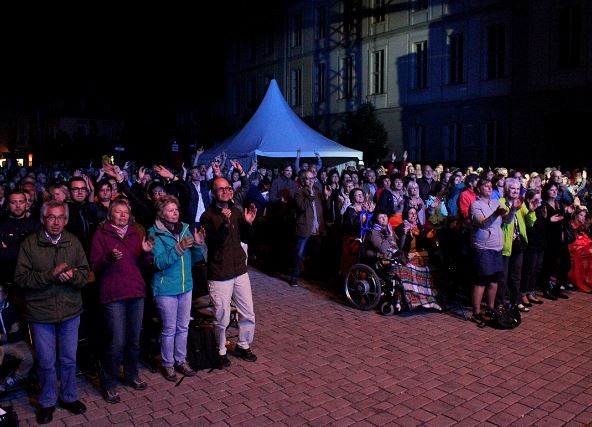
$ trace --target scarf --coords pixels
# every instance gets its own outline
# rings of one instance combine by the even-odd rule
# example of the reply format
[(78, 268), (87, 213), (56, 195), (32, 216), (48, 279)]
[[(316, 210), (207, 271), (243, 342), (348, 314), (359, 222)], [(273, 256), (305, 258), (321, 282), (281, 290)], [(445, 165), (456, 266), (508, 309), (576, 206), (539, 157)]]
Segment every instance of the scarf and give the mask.
[(123, 239), (127, 232), (128, 228), (129, 225), (127, 224), (123, 226), (119, 226), (112, 223), (111, 225), (112, 227), (120, 238)]
[(162, 223), (168, 231), (175, 235), (179, 235), (180, 234), (182, 230), (182, 226), (181, 222), (173, 223), (167, 221), (163, 219), (162, 218)]

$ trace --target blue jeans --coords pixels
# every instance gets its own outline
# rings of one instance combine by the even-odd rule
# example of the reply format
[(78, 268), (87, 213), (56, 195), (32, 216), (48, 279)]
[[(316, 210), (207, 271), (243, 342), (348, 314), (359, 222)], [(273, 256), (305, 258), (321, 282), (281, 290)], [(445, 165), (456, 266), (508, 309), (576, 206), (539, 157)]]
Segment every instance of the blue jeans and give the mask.
[(192, 291), (189, 291), (182, 294), (171, 296), (159, 296), (155, 297), (156, 304), (158, 308), (162, 323), (162, 328), (160, 340), (161, 344), (162, 364), (163, 367), (170, 367), (174, 366), (175, 362), (183, 364), (186, 360), (188, 325), (190, 320), (191, 302)]
[(76, 379), (76, 357), (78, 338), (78, 330), (80, 323), (80, 315), (60, 323), (37, 323), (31, 322), (35, 351), (38, 363), (38, 374), (41, 391), (39, 398), (40, 407), (47, 407), (56, 406), (57, 396), (56, 354), (59, 354), (59, 377), (61, 385), (60, 392), (60, 399), (65, 402), (72, 402), (77, 400)]
[(296, 248), (295, 259), (291, 277), (291, 280), (297, 280), (300, 275), (302, 265), (305, 255), (306, 246), (310, 236), (304, 237), (296, 236)]
[(105, 304), (103, 308), (106, 341), (103, 365), (103, 386), (108, 389), (116, 386), (120, 366), (123, 364), (125, 380), (132, 380), (138, 376), (138, 364), (140, 348), (139, 342), (143, 316), (144, 304), (144, 298), (132, 298)]

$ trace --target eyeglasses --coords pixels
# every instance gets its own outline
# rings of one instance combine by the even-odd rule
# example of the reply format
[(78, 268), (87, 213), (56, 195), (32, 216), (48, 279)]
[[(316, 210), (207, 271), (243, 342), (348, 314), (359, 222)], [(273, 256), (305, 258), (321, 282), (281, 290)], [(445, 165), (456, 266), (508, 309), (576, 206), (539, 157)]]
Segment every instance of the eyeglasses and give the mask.
[(214, 190), (214, 191), (223, 192), (232, 192), (233, 190), (233, 188), (229, 186), (225, 187), (219, 187), (215, 189)]
[(62, 216), (48, 215), (49, 216), (45, 216), (45, 219), (50, 222), (65, 222), (67, 218), (66, 216)]
[(86, 187), (71, 187), (70, 191), (75, 192), (83, 192), (87, 191)]

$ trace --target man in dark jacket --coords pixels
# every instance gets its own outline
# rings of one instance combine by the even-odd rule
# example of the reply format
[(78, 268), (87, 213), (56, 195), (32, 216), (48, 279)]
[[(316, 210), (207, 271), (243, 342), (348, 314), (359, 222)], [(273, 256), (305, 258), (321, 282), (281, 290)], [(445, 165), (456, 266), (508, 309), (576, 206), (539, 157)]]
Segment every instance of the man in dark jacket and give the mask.
[(76, 236), (82, 245), (86, 255), (90, 255), (90, 248), (92, 240), (92, 236), (98, 224), (97, 213), (97, 207), (95, 203), (87, 200), (89, 191), (85, 180), (81, 177), (74, 176), (69, 180), (69, 189), (72, 201), (68, 202), (69, 214), (69, 218), (67, 230)]
[(12, 283), (14, 276), (14, 270), (20, 242), (28, 235), (34, 233), (40, 228), (39, 221), (26, 216), (26, 197), (23, 191), (18, 190), (11, 193), (8, 197), (8, 215), (4, 220), (0, 220), (0, 284)]
[(306, 171), (303, 175), (303, 186), (296, 192), (295, 197), (297, 213), (296, 226), (296, 251), (294, 264), (289, 284), (294, 287), (298, 287), (298, 280), (300, 273), (301, 265), (303, 261), (307, 244), (311, 236), (320, 236), (324, 234), (323, 201), (322, 194), (314, 184), (316, 177), (312, 171)]
[(240, 319), (238, 340), (234, 350), (234, 355), (248, 361), (253, 362), (257, 359), (249, 347), (253, 340), (255, 327), (255, 317), (250, 282), (247, 270), (247, 259), (246, 252), (241, 243), (247, 243), (252, 234), (252, 224), (256, 216), (256, 207), (252, 204), (244, 212), (233, 203), (233, 188), (226, 178), (218, 177), (212, 181), (212, 191), (215, 199), (201, 217), (200, 222), (205, 231), (207, 249), (208, 285), (215, 312), (214, 327), (222, 366), (227, 367), (231, 364), (226, 355), (226, 329), (230, 321), (230, 300), (235, 302)]
[(437, 194), (440, 191), (441, 187), (439, 182), (433, 179), (433, 171), (430, 165), (423, 165), (422, 177), (417, 180), (417, 183), (419, 187), (419, 194), (421, 198), (425, 202), (427, 202), (429, 196)]
[[(86, 410), (85, 405), (78, 400), (75, 379), (78, 330), (82, 308), (81, 290), (88, 278), (89, 268), (82, 245), (74, 235), (64, 230), (68, 220), (68, 207), (64, 202), (50, 201), (42, 205), (41, 216), (43, 227), (40, 231), (25, 238), (20, 247), (15, 273), (15, 283), (23, 289), (27, 311), (26, 319), (30, 322), (38, 365), (38, 374), (41, 391), (39, 398), (40, 408), (37, 413), (37, 423), (42, 424), (51, 422), (56, 402), (74, 414), (83, 414)], [(60, 387), (59, 401), (57, 393), (57, 369), (59, 369)]]

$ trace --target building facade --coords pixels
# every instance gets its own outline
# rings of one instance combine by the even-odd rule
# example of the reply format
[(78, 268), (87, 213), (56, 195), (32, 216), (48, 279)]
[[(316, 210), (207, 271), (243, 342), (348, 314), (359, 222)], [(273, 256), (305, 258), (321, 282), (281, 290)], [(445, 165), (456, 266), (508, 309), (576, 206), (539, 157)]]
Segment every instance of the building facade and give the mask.
[(371, 101), (388, 133), (389, 149), (398, 153), (406, 149), (412, 161), (440, 161), (456, 164), (491, 165), (510, 163), (528, 167), (552, 158), (568, 164), (582, 159), (561, 149), (560, 141), (573, 141), (591, 116), (592, 109), (586, 105), (592, 82), (591, 45), (584, 43), (590, 31), (592, 2), (577, 0), (302, 0), (284, 2), (242, 26), (228, 41), (225, 111), (230, 121), (239, 126), (256, 107), (270, 80), (275, 77), (289, 103), (303, 119), (334, 139), (343, 125), (345, 114), (356, 110), (363, 103)]

